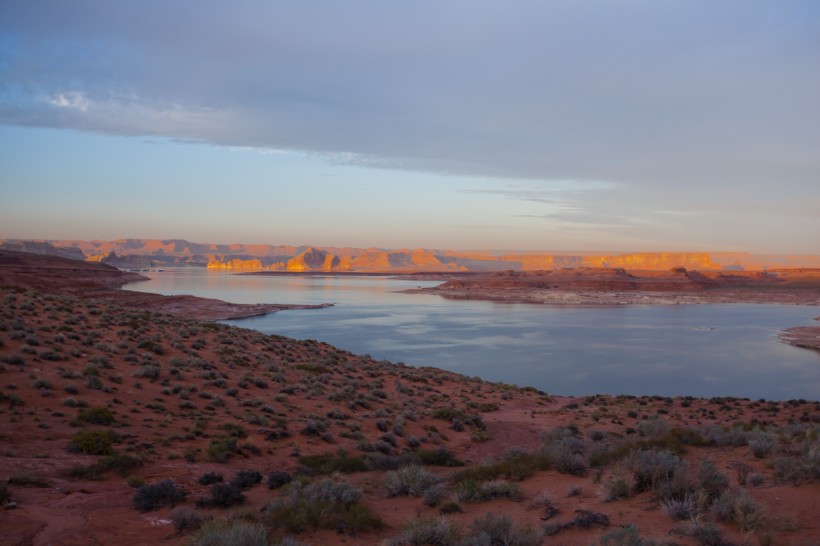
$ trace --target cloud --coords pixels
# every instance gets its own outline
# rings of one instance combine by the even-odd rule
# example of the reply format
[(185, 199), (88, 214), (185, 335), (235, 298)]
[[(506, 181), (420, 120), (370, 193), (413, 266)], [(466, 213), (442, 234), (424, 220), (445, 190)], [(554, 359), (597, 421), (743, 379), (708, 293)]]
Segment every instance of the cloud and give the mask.
[(47, 99), (48, 102), (56, 106), (63, 108), (77, 109), (84, 112), (88, 109), (90, 103), (82, 92), (72, 91), (74, 92), (59, 93), (54, 97)]
[[(798, 192), (818, 202), (820, 91), (820, 39), (816, 31), (820, 5), (813, 1), (770, 2), (761, 0), (689, 1), (620, 0), (611, 2), (472, 1), (459, 0), (386, 3), (370, 0), (298, 2), (241, 0), (233, 3), (173, 1), (108, 4), (84, 0), (73, 2), (9, 2), (0, 23), (0, 123), (67, 128), (111, 134), (165, 137), (228, 146), (316, 153), (334, 163), (459, 175), (485, 180), (521, 180), (543, 185), (543, 189), (505, 189), (502, 183), (479, 182), (469, 190), (543, 204), (571, 202), (591, 215), (608, 206), (667, 211), (682, 203), (721, 198), (728, 208), (770, 207), (785, 213), (791, 205), (771, 198), (778, 192)], [(619, 188), (618, 193), (579, 189), (600, 180)], [(556, 180), (577, 181), (577, 187), (553, 188)], [(605, 196), (618, 202), (597, 202)]]

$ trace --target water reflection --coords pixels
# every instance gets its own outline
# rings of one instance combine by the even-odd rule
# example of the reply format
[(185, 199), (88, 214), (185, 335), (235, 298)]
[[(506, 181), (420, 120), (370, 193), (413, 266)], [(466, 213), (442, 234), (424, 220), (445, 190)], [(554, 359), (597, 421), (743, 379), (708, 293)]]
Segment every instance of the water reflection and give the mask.
[(398, 280), (382, 277), (284, 276), (261, 277), (241, 276), (199, 269), (151, 273), (153, 279), (127, 288), (170, 294), (186, 293), (242, 303), (335, 303), (336, 307), (320, 310), (285, 312), (233, 322), (241, 326), (302, 339), (319, 339), (351, 351), (415, 365), (431, 365), (486, 379), (534, 386), (552, 393), (579, 395), (596, 393), (725, 396), (777, 399), (801, 398), (820, 399), (820, 359), (816, 353), (779, 343), (774, 335), (781, 328), (809, 323), (820, 311), (817, 307), (764, 305), (636, 306), (597, 308), (561, 308), (529, 305), (445, 300), (436, 296), (399, 294), (397, 290), (436, 283)]

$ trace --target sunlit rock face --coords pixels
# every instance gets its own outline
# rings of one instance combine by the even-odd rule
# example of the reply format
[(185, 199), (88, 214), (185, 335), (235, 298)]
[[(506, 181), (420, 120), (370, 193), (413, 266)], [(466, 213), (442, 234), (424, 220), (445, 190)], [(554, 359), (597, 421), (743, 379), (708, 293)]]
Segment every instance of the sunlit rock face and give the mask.
[(614, 256), (591, 256), (583, 257), (583, 266), (588, 267), (611, 268), (622, 268), (630, 270), (644, 270), (661, 271), (676, 268), (682, 268), (698, 270), (712, 270), (721, 269), (719, 265), (715, 264), (708, 253), (638, 253)]
[(262, 261), (259, 259), (239, 259), (237, 258), (224, 261), (221, 261), (217, 259), (209, 261), (207, 267), (213, 269), (236, 269), (259, 270), (264, 269)]
[(312, 248), (308, 249), (291, 259), (287, 263), (287, 270), (292, 272), (317, 271), (332, 271), (339, 268), (341, 261), (338, 257), (325, 251)]

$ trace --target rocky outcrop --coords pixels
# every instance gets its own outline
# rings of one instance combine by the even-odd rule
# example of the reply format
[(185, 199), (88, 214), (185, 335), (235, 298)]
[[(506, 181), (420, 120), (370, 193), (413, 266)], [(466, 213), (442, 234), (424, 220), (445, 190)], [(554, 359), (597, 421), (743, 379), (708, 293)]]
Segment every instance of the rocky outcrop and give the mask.
[(333, 271), (338, 270), (342, 261), (336, 256), (327, 252), (313, 248), (309, 248), (287, 262), (287, 271), (296, 272), (321, 271)]
[(82, 260), (87, 258), (79, 248), (71, 247), (55, 246), (48, 242), (40, 241), (7, 240), (0, 243), (0, 250), (5, 250), (19, 252), (23, 252), (51, 256), (57, 256), (71, 259)]

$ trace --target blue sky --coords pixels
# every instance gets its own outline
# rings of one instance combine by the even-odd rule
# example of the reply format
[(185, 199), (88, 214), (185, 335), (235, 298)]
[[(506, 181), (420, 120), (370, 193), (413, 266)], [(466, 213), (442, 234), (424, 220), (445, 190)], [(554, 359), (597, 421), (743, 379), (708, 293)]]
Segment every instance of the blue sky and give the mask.
[(185, 238), (199, 242), (526, 250), (742, 250), (777, 253), (819, 253), (820, 189), (820, 5), (813, 1), (700, 0), (522, 1), (261, 1), (31, 2), (6, 1), (0, 27), (0, 238)]

